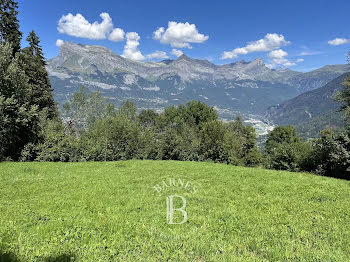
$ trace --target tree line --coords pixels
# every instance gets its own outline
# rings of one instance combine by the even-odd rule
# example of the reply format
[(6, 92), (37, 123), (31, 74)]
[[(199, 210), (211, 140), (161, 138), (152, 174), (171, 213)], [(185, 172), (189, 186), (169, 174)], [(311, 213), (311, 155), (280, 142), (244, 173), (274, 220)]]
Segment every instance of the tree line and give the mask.
[(240, 117), (231, 122), (221, 122), (215, 109), (199, 101), (190, 101), (186, 105), (170, 106), (160, 113), (149, 109), (139, 111), (131, 101), (126, 101), (118, 109), (98, 92), (90, 92), (84, 86), (68, 100), (60, 112), (55, 104), (49, 79), (45, 67), (46, 63), (38, 36), (32, 30), (27, 37), (28, 46), (22, 49), (20, 45), (22, 36), (17, 18), (18, 3), (11, 0), (0, 0), (0, 160), (27, 161), (111, 161), (134, 159), (147, 159), (193, 161), (209, 161), (241, 166), (262, 167), (280, 170), (297, 171), (308, 171), (323, 175), (349, 179), (350, 153), (350, 78), (345, 80), (343, 89), (336, 95), (336, 99), (341, 103), (345, 118), (345, 129), (340, 131), (329, 129), (321, 131), (319, 138), (307, 141), (301, 139), (293, 126), (277, 127), (268, 135), (264, 148), (258, 148), (255, 129), (244, 125)]

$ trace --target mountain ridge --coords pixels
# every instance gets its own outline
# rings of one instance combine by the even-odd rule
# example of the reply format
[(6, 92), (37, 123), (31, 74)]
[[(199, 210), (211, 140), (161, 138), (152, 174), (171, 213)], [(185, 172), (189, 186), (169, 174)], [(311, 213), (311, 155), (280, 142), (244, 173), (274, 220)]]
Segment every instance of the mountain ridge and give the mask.
[[(345, 73), (334, 79), (325, 85), (319, 88), (303, 93), (296, 97), (274, 106), (269, 107), (265, 112), (265, 117), (279, 125), (295, 125), (303, 133), (308, 132), (307, 137), (313, 137), (317, 135), (318, 131), (328, 127), (342, 127), (342, 116), (338, 111), (341, 105), (333, 99), (336, 92), (340, 91), (343, 87), (342, 83), (343, 83), (346, 77), (350, 76), (350, 73)], [(310, 134), (310, 128), (315, 129)]]
[(206, 60), (196, 59), (183, 55), (174, 60), (169, 59), (158, 62), (142, 62), (130, 60), (115, 53), (106, 47), (77, 44), (70, 42), (65, 42), (61, 47), (58, 56), (48, 61), (47, 70), (49, 74), (56, 97), (60, 103), (64, 102), (72, 93), (78, 90), (82, 84), (93, 90), (99, 90), (114, 103), (119, 104), (126, 99), (132, 100), (141, 108), (155, 108), (160, 109), (173, 104), (185, 103), (189, 100), (201, 100), (219, 109), (219, 113), (228, 112), (233, 115), (242, 114), (260, 114), (268, 107), (292, 98), (305, 91), (317, 88), (321, 86), (350, 69), (349, 65), (331, 65), (307, 73), (299, 72), (288, 69), (270, 69), (264, 64), (263, 60), (259, 58), (249, 62), (244, 60), (222, 65), (217, 65)]

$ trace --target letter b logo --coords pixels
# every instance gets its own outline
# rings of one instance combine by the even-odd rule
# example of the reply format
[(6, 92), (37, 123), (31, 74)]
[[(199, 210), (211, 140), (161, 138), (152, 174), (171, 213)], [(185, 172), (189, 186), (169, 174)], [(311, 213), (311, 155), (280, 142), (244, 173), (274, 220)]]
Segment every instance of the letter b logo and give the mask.
[[(167, 206), (167, 223), (170, 224), (182, 224), (186, 222), (187, 220), (187, 213), (184, 209), (186, 208), (186, 200), (184, 197), (176, 195), (171, 195), (166, 198)], [(183, 220), (179, 223), (175, 223), (174, 220), (174, 211), (179, 211), (181, 212), (183, 216)], [(183, 204), (182, 205), (180, 208), (175, 208), (174, 205), (174, 198), (178, 198), (181, 199)]]

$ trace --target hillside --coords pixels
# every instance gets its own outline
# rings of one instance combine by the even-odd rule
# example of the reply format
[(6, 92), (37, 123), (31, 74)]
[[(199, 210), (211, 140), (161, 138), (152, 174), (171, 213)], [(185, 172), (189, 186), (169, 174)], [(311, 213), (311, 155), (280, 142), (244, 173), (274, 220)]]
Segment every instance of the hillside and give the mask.
[[(350, 261), (349, 182), (341, 180), (301, 173), (294, 173), (238, 167), (208, 163), (164, 161), (127, 161), (122, 162), (58, 163), (0, 163), (1, 174), (0, 215), (0, 261), (166, 261), (284, 261), (289, 260), (302, 261)], [(185, 198), (188, 220), (183, 224), (170, 225), (166, 223), (166, 197), (174, 193)], [(177, 179), (174, 187), (164, 187), (159, 193), (156, 189), (170, 178)], [(184, 219), (181, 211), (175, 211), (175, 219)], [(178, 179), (189, 182), (187, 187), (182, 186)], [(181, 202), (174, 202), (177, 209), (181, 206)]]
[(268, 108), (265, 114), (267, 118), (268, 118), (278, 125), (294, 125), (298, 127), (298, 129), (309, 136), (313, 136), (317, 135), (318, 131), (327, 127), (337, 127), (342, 126), (342, 115), (337, 111), (340, 106), (333, 98), (334, 94), (342, 88), (342, 84), (344, 80), (349, 74), (345, 73), (322, 87), (302, 94), (294, 98), (272, 107)]
[(320, 69), (306, 73), (298, 72), (287, 69), (274, 70), (267, 67), (261, 58), (248, 62), (244, 60), (224, 65), (216, 65), (206, 60), (193, 59), (184, 55), (175, 60), (166, 60), (159, 62), (138, 62), (127, 59), (114, 53), (105, 47), (99, 46), (91, 46), (65, 42), (61, 48), (58, 56), (48, 61), (47, 69), (50, 76), (56, 99), (59, 103), (63, 102), (83, 84), (91, 90), (99, 90), (115, 104), (120, 105), (125, 99), (129, 99), (136, 103), (139, 108), (146, 108), (161, 109), (174, 104), (183, 104), (191, 100), (200, 100), (217, 108), (220, 114), (227, 113), (233, 117), (238, 114), (259, 114), (268, 107), (294, 97), (302, 92), (320, 87), (336, 77), (349, 70), (349, 65), (338, 65), (326, 66)]

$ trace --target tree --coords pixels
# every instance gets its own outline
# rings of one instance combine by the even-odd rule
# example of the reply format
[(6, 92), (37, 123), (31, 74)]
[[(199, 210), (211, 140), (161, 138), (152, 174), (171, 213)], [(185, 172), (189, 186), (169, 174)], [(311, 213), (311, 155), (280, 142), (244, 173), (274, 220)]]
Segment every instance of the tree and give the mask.
[(269, 161), (269, 165), (271, 168), (280, 170), (297, 171), (303, 169), (304, 163), (310, 155), (311, 150), (309, 144), (302, 141), (298, 135), (294, 126), (280, 126), (276, 128), (268, 135), (265, 148), (265, 152)]
[(124, 115), (129, 119), (133, 121), (136, 120), (137, 112), (137, 108), (135, 104), (131, 101), (130, 100), (126, 100), (119, 109), (118, 111), (119, 113)]
[(12, 56), (13, 56), (20, 51), (20, 45), (22, 34), (19, 29), (19, 22), (17, 18), (18, 13), (17, 8), (18, 10), (18, 2), (11, 0), (0, 0), (0, 36), (1, 42), (11, 43), (12, 47)]
[(201, 153), (204, 157), (204, 159), (211, 160), (215, 162), (224, 162), (227, 158), (226, 152), (223, 143), (226, 131), (224, 125), (219, 120), (214, 120), (209, 122), (205, 122), (201, 131), (200, 130), (201, 142)]
[(140, 123), (143, 128), (149, 129), (155, 126), (157, 119), (159, 115), (157, 113), (150, 109), (146, 109), (148, 110), (142, 110), (138, 116), (138, 119)]
[(345, 80), (343, 84), (344, 88), (337, 93), (336, 93), (335, 97), (336, 101), (337, 101), (342, 104), (340, 110), (344, 112), (345, 123), (347, 128), (350, 129), (350, 76), (348, 76)]
[[(213, 121), (218, 119), (218, 115), (216, 111), (213, 107), (210, 107), (204, 103), (203, 103), (199, 101), (189, 101), (183, 109), (183, 113), (182, 114), (185, 121), (190, 124), (199, 126), (203, 123)], [(181, 110), (181, 107), (178, 108)]]
[(226, 126), (227, 131), (224, 138), (224, 146), (228, 156), (227, 162), (234, 165), (257, 166), (261, 161), (261, 155), (257, 147), (256, 134), (255, 129), (250, 126), (244, 126), (243, 122), (241, 117), (237, 117), (234, 122), (229, 122)]
[(64, 124), (59, 119), (55, 118), (55, 119), (45, 121), (45, 127), (41, 130), (43, 140), (33, 148), (29, 148), (32, 152), (27, 153), (27, 146), (22, 153), (22, 160), (52, 161), (69, 162), (73, 162), (80, 161), (84, 160), (81, 150), (80, 146), (79, 141), (76, 137), (71, 135), (66, 132)]
[(350, 138), (348, 132), (342, 132), (337, 134), (331, 129), (327, 129), (320, 132), (320, 137), (314, 141), (314, 149), (313, 160), (314, 166), (313, 171), (322, 175), (346, 179), (350, 179)]
[(56, 104), (54, 101), (53, 95), (49, 78), (47, 72), (45, 68), (46, 62), (40, 44), (39, 38), (34, 31), (31, 31), (26, 39), (30, 45), (23, 49), (21, 56), (23, 62), (23, 66), (26, 73), (29, 78), (29, 82), (31, 86), (30, 95), (30, 103), (34, 105), (38, 105), (40, 111), (45, 110), (47, 114), (48, 120), (58, 116), (58, 112)]
[(126, 160), (140, 157), (140, 148), (141, 132), (138, 124), (132, 121), (122, 114), (117, 114), (113, 116), (108, 116), (100, 119), (90, 126), (88, 130), (84, 132), (81, 138), (81, 145), (84, 157), (86, 160), (105, 161)]
[(38, 106), (29, 103), (29, 96), (28, 92), (31, 88), (28, 77), (25, 73), (19, 60), (18, 56), (12, 57), (13, 51), (10, 44), (6, 43), (7, 44), (0, 44), (0, 128), (0, 159), (9, 158), (15, 160), (20, 156), (21, 151), (26, 144), (31, 142), (35, 144), (38, 140), (38, 134), (40, 130), (39, 123), (39, 110)]
[(81, 86), (80, 90), (73, 95), (63, 106), (63, 115), (66, 121), (78, 131), (82, 131), (86, 129), (93, 124), (98, 120), (109, 114), (113, 114), (114, 108), (112, 105), (108, 104), (106, 100), (99, 91), (89, 93), (87, 88), (85, 86)]

